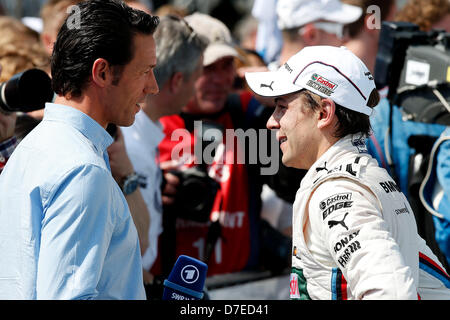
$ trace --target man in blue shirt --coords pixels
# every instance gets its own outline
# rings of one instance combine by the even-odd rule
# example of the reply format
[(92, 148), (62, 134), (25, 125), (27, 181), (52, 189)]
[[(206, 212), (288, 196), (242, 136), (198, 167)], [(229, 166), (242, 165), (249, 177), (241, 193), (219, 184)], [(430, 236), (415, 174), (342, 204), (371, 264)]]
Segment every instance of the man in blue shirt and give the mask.
[[(156, 62), (156, 52), (153, 34), (159, 22), (158, 18), (130, 8), (120, 1), (94, 0), (78, 4), (77, 17), (69, 16), (59, 32), (52, 56), (52, 73), (53, 89), (58, 95), (54, 104), (46, 104), (43, 121), (20, 143), (6, 165), (0, 177), (0, 295), (0, 299), (145, 299), (142, 276), (142, 265), (137, 234), (128, 206), (121, 190), (112, 177), (106, 148), (114, 141), (105, 129), (109, 122), (122, 126), (130, 126), (146, 95), (158, 93), (158, 87), (152, 72)], [(78, 18), (81, 24), (72, 23)]]

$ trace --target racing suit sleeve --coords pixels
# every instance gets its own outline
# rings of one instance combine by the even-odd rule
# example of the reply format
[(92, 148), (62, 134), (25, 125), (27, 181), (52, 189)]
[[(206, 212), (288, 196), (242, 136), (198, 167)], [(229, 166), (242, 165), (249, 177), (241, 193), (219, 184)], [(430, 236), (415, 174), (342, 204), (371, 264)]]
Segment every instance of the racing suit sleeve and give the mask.
[(417, 292), (410, 269), (405, 263), (398, 245), (390, 233), (388, 225), (382, 217), (382, 211), (377, 199), (373, 193), (358, 183), (347, 179), (333, 179), (320, 184), (312, 196), (309, 205), (309, 215), (311, 226), (311, 231), (315, 233), (325, 255), (329, 255), (330, 265), (338, 267), (342, 272), (353, 295), (356, 299), (417, 299)]

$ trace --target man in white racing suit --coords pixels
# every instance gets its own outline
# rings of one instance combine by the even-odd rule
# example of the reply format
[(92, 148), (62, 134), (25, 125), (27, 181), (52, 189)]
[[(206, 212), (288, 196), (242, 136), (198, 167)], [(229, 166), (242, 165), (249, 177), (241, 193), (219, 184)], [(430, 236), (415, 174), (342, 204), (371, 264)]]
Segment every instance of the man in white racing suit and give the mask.
[(390, 176), (366, 151), (365, 139), (371, 132), (369, 117), (379, 100), (373, 77), (361, 60), (344, 47), (316, 46), (305, 48), (289, 59), (278, 71), (270, 72), (246, 73), (246, 79), (250, 87), (257, 95), (275, 97), (276, 108), (267, 124), (268, 129), (276, 130), (285, 165), (308, 170), (300, 185), (293, 208), (293, 248), (291, 282), (291, 299), (450, 299), (450, 278), (436, 257), (418, 234), (414, 214), (405, 196)]

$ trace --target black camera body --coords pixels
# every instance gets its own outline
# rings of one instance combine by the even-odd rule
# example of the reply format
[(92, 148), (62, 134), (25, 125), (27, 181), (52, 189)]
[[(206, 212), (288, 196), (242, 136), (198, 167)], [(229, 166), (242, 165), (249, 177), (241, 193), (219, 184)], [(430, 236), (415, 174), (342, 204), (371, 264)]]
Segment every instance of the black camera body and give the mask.
[(212, 165), (203, 158), (205, 149), (213, 147), (213, 151), (222, 141), (220, 135), (223, 131), (223, 127), (219, 124), (212, 121), (202, 120), (198, 122), (195, 126), (189, 117), (184, 114), (187, 128), (194, 132), (196, 138), (195, 153), (200, 162), (194, 166), (184, 170), (174, 170), (170, 172), (180, 179), (174, 203), (171, 207), (175, 212), (176, 216), (188, 220), (199, 222), (206, 222), (210, 221), (210, 215), (217, 193), (220, 188), (220, 184), (208, 175), (207, 165)]
[(51, 80), (47, 73), (39, 69), (28, 69), (28, 70), (14, 75), (7, 81), (0, 84), (0, 111), (4, 113), (19, 112), (17, 111), (28, 112), (43, 109), (46, 102), (51, 102), (54, 95), (51, 84)]
[(442, 30), (420, 31), (417, 25), (405, 22), (383, 22), (380, 34), (379, 47), (376, 59), (375, 73), (374, 77), (378, 88), (389, 87), (388, 95), (387, 97), (391, 104), (400, 106), (405, 120), (450, 125), (450, 111), (447, 107), (450, 100), (450, 34)]
[(208, 222), (210, 219), (210, 215), (215, 199), (216, 194), (220, 187), (219, 183), (210, 177), (203, 166), (195, 166), (188, 169), (180, 171), (172, 171), (171, 173), (175, 175), (179, 178), (180, 182), (177, 188), (177, 192), (175, 198), (174, 209), (178, 217), (188, 220), (199, 222)]

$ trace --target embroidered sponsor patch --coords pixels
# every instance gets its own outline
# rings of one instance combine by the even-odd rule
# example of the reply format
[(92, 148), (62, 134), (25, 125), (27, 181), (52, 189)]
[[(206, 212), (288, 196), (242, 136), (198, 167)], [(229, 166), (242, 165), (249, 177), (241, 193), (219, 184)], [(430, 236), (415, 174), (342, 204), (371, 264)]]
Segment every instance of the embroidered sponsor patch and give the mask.
[(341, 267), (345, 268), (345, 267), (350, 260), (353, 253), (354, 253), (361, 248), (361, 244), (357, 239), (360, 229), (356, 231), (351, 233), (340, 238), (335, 244), (333, 248), (335, 253), (338, 254), (337, 260)]
[(328, 96), (330, 96), (335, 90), (338, 86), (337, 84), (320, 75), (316, 73), (314, 73), (311, 77), (311, 79), (305, 84), (320, 92)]
[(319, 203), (319, 207), (322, 212), (322, 216), (324, 221), (326, 219), (328, 215), (337, 210), (344, 208), (349, 208), (353, 205), (353, 201), (351, 201), (352, 197), (352, 193), (339, 193), (331, 196), (323, 200)]
[(343, 218), (339, 220), (330, 220), (328, 221), (328, 225), (330, 229), (334, 227), (335, 226), (340, 225), (348, 231), (349, 230), (348, 227), (345, 222), (345, 218), (347, 217), (348, 213), (349, 212), (346, 212)]
[(399, 192), (401, 192), (401, 190), (395, 182), (391, 180), (392, 181), (389, 181), (379, 182), (379, 184), (383, 189), (386, 193)]

